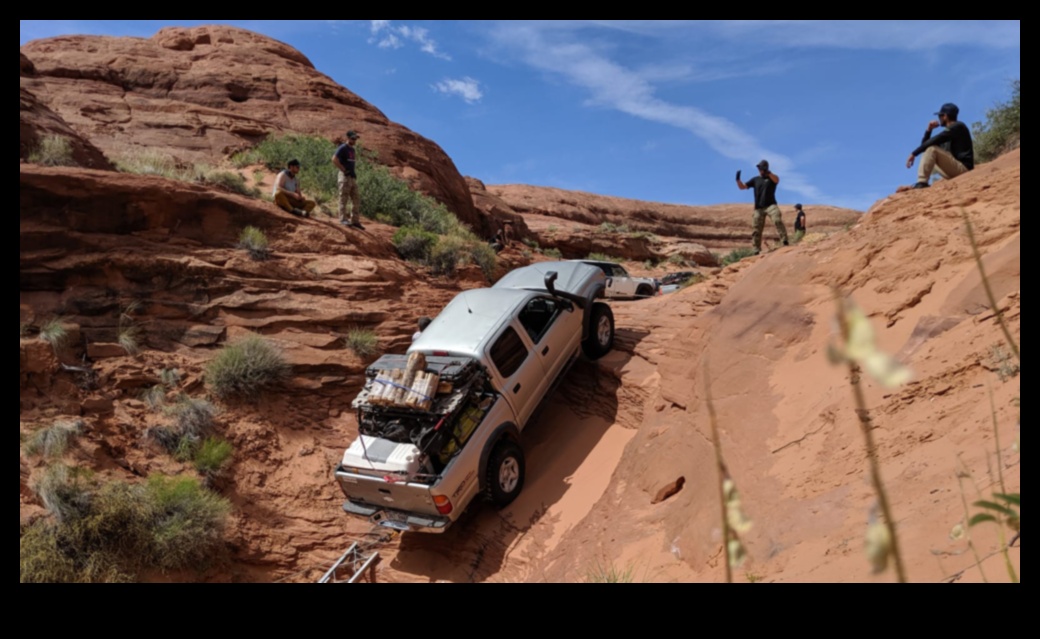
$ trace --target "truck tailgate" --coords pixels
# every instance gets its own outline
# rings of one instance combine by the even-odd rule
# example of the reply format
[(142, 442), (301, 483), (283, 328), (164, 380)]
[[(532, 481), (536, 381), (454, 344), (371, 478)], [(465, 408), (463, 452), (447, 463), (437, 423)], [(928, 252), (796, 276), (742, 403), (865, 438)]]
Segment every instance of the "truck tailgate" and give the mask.
[(438, 516), (438, 512), (428, 485), (417, 483), (411, 483), (392, 477), (383, 478), (352, 473), (339, 466), (335, 474), (343, 492), (349, 500), (363, 503), (376, 508), (384, 508)]

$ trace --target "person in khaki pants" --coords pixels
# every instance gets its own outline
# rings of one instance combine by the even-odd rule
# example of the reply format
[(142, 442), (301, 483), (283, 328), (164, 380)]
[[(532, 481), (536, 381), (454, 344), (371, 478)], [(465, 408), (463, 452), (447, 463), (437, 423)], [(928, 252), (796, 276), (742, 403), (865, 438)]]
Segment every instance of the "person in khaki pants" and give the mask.
[(338, 148), (332, 157), (332, 162), (340, 172), (338, 178), (340, 223), (346, 225), (360, 229), (364, 228), (360, 222), (360, 198), (357, 184), (356, 167), (356, 152), (355, 147), (359, 134), (353, 130), (346, 132), (347, 141)]
[[(919, 147), (910, 154), (906, 164), (907, 168), (912, 168), (915, 158), (921, 154), (917, 181), (912, 188), (927, 188), (933, 172), (938, 172), (943, 179), (952, 179), (975, 168), (973, 146), (970, 130), (966, 124), (957, 120), (959, 109), (954, 103), (945, 103), (936, 114), (938, 119), (929, 122)], [(940, 126), (945, 127), (944, 131), (933, 137), (931, 132)]]
[(744, 183), (741, 179), (741, 171), (736, 171), (736, 182), (739, 189), (744, 190), (752, 189), (754, 191), (755, 207), (752, 220), (752, 237), (753, 251), (755, 255), (761, 254), (762, 235), (766, 215), (770, 217), (774, 223), (780, 240), (783, 246), (789, 246), (789, 241), (785, 226), (782, 219), (782, 214), (775, 197), (776, 188), (780, 178), (770, 170), (768, 161), (763, 159), (756, 166), (760, 174)]

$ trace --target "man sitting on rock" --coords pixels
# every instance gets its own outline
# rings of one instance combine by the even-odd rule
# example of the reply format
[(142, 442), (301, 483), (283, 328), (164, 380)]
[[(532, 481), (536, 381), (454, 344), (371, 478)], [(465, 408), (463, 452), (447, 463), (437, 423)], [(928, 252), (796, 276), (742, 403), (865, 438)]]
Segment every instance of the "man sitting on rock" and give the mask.
[(287, 167), (277, 175), (272, 192), (274, 203), (284, 210), (298, 216), (307, 218), (317, 203), (304, 197), (297, 177), (301, 169), (301, 165), (298, 159), (292, 159), (287, 163)]
[[(969, 171), (974, 168), (973, 144), (969, 128), (965, 123), (958, 121), (959, 109), (955, 104), (945, 103), (936, 114), (939, 120), (932, 120), (928, 124), (921, 143), (910, 155), (906, 163), (907, 168), (911, 168), (917, 155), (922, 155), (917, 181), (912, 188), (918, 189), (929, 187), (929, 181), (933, 172), (937, 172), (945, 179), (951, 179)], [(940, 126), (946, 129), (933, 137), (931, 132)]]

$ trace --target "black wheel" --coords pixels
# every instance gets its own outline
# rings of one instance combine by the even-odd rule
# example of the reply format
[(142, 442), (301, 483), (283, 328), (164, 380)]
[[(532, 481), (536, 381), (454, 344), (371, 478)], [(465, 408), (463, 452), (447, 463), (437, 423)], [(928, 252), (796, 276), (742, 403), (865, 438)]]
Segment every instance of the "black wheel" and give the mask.
[(603, 302), (595, 302), (591, 310), (590, 336), (582, 343), (583, 351), (588, 358), (595, 360), (607, 354), (612, 348), (614, 340), (614, 320), (611, 308)]
[(636, 294), (637, 298), (642, 298), (649, 297), (653, 295), (653, 289), (650, 285), (646, 284), (641, 284), (637, 287)]
[(488, 462), (486, 480), (486, 497), (491, 503), (500, 508), (510, 504), (519, 494), (523, 486), (525, 475), (525, 462), (523, 452), (520, 446), (512, 440), (506, 439), (499, 442), (495, 447)]

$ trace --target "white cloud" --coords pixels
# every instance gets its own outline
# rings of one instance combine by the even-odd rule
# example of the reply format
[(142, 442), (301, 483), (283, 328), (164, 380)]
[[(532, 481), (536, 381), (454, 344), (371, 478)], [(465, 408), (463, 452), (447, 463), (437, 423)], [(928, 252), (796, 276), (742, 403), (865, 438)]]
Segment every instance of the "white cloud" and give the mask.
[(469, 77), (457, 79), (445, 79), (438, 83), (431, 85), (433, 89), (438, 92), (450, 95), (457, 95), (470, 104), (477, 102), (482, 99), (483, 95), (479, 81)]
[(555, 28), (548, 32), (539, 25), (531, 24), (523, 25), (503, 23), (495, 34), (498, 42), (517, 50), (524, 61), (537, 68), (562, 76), (571, 83), (584, 88), (590, 93), (590, 103), (614, 109), (639, 118), (672, 126), (688, 131), (701, 139), (722, 156), (752, 165), (762, 158), (768, 158), (775, 172), (783, 175), (784, 186), (808, 198), (823, 199), (823, 193), (794, 169), (794, 163), (787, 157), (766, 148), (752, 136), (727, 119), (707, 112), (695, 106), (671, 103), (656, 96), (654, 86), (648, 78), (611, 60), (591, 46), (570, 38), (571, 33)]
[(437, 44), (429, 35), (429, 31), (425, 28), (406, 25), (395, 26), (388, 20), (370, 20), (370, 27), (371, 36), (368, 41), (382, 48), (390, 48), (397, 49), (403, 47), (408, 40), (418, 45), (421, 51), (440, 59), (451, 60), (449, 55), (440, 51)]

